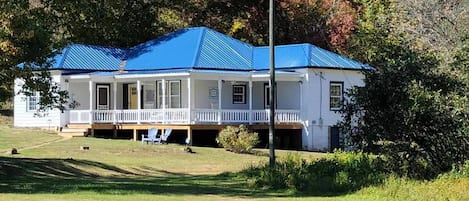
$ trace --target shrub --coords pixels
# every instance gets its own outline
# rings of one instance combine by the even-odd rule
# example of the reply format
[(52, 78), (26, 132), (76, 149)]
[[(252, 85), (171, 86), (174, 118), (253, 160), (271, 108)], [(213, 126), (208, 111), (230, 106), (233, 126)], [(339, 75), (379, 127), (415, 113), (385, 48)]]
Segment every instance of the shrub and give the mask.
[(223, 147), (227, 150), (237, 153), (251, 153), (252, 149), (259, 141), (258, 134), (255, 132), (250, 132), (245, 125), (241, 125), (238, 127), (228, 126), (222, 130), (216, 140)]
[(442, 174), (438, 177), (443, 178), (469, 178), (469, 160), (468, 160), (464, 163), (460, 165), (453, 165), (453, 167), (451, 171), (447, 173)]
[(310, 162), (308, 162), (297, 155), (289, 155), (284, 159), (277, 162), (275, 167), (271, 167), (267, 164), (257, 167), (251, 167), (243, 171), (244, 174), (252, 184), (258, 187), (277, 189), (287, 189), (311, 193), (341, 193), (355, 190), (369, 185), (382, 183), (386, 175), (383, 170), (383, 162), (378, 158), (370, 154), (358, 153), (335, 152), (335, 153), (325, 158)]

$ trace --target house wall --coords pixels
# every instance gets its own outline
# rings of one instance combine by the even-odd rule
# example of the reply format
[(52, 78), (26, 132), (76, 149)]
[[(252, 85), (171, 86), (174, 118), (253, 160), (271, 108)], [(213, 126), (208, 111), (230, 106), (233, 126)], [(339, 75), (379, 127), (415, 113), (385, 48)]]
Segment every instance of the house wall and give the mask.
[(297, 82), (285, 82), (279, 81), (281, 82), (277, 82), (277, 108), (280, 109), (284, 109), (293, 110), (300, 109), (300, 84)]
[(184, 108), (188, 108), (188, 84), (187, 79), (182, 79), (181, 82), (181, 107)]
[(253, 109), (256, 110), (260, 110), (265, 109), (264, 104), (264, 84), (269, 83), (267, 82), (253, 82), (253, 87), (252, 91), (253, 97)]
[[(117, 107), (115, 108), (119, 109), (123, 109), (124, 108), (123, 103), (123, 96), (124, 98), (123, 89), (123, 85), (125, 84), (121, 83), (117, 83), (117, 93), (115, 94), (117, 94), (116, 98), (117, 96), (116, 103)], [(114, 97), (112, 95), (111, 100), (112, 102), (114, 98)]]
[[(225, 81), (222, 85), (222, 109), (238, 109), (249, 110), (249, 86), (247, 82), (230, 83), (232, 81)], [(290, 109), (295, 110), (300, 108), (300, 85), (296, 82), (279, 81), (278, 84), (278, 98), (277, 109)], [(207, 108), (218, 109), (218, 97), (213, 98), (209, 96), (209, 90), (214, 89), (218, 90), (218, 80), (195, 80), (194, 88), (195, 96), (194, 98), (195, 102), (195, 108)], [(253, 110), (258, 110), (265, 109), (264, 104), (264, 85), (269, 82), (253, 82), (252, 94), (253, 94), (252, 106)], [(246, 84), (246, 104), (233, 104), (232, 99), (232, 89), (233, 84)]]
[[(80, 103), (80, 107), (74, 108), (77, 110), (89, 110), (90, 103), (89, 96), (89, 82), (78, 81), (80, 82), (74, 82), (70, 83), (68, 88), (70, 95), (75, 100)], [(93, 84), (92, 97), (93, 95), (92, 108), (96, 110), (96, 85), (103, 84), (110, 84), (110, 109), (114, 108), (114, 82), (95, 82), (94, 80)], [(130, 81), (128, 82), (117, 82), (116, 103), (117, 109), (123, 109), (124, 107), (123, 103), (124, 95), (124, 87), (123, 89), (124, 84), (133, 84), (137, 81)], [(188, 103), (188, 99), (187, 94), (188, 94), (187, 81), (186, 79), (181, 79), (181, 107), (186, 108)], [(148, 87), (150, 86), (155, 87), (155, 95), (156, 93), (156, 80), (143, 80), (140, 84), (144, 87)]]
[(330, 82), (343, 82), (344, 90), (345, 91), (353, 86), (363, 86), (364, 84), (363, 80), (364, 76), (359, 71), (343, 70), (319, 69), (302, 69), (301, 72), (304, 72), (306, 76), (301, 88), (303, 96), (302, 99), (303, 104), (301, 114), (303, 120), (303, 134), (302, 138), (303, 144), (303, 148), (307, 150), (329, 150), (329, 128), (333, 126), (341, 119), (341, 115), (335, 111), (331, 111), (329, 106), (330, 98), (329, 88)]
[[(16, 78), (14, 88), (15, 93), (14, 102), (14, 127), (34, 127), (55, 128), (60, 127), (62, 123), (60, 119), (61, 115), (61, 111), (57, 109), (50, 110), (46, 111), (39, 116), (34, 114), (38, 111), (29, 111), (27, 107), (28, 105), (27, 101), (27, 97), (23, 94), (19, 93), (22, 88), (24, 81)], [(57, 83), (60, 83), (61, 77), (60, 72), (56, 71), (52, 71), (51, 74), (52, 80)]]
[(87, 82), (69, 82), (68, 86), (69, 94), (70, 98), (74, 100), (79, 103), (79, 106), (74, 109), (79, 110), (89, 110), (90, 105), (89, 96), (89, 83)]
[(194, 98), (194, 106), (196, 109), (201, 108), (205, 108), (218, 109), (218, 97), (213, 98), (209, 98), (209, 89), (213, 88), (214, 89), (218, 89), (217, 86), (217, 81), (215, 80), (193, 80)]

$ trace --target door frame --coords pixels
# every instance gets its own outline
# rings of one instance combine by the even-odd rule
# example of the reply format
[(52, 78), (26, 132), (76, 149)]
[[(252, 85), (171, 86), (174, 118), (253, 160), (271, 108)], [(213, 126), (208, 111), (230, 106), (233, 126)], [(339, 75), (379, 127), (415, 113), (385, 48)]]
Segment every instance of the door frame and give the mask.
[[(269, 83), (264, 83), (264, 109), (269, 109), (270, 107), (270, 100), (268, 99), (270, 99), (269, 95), (270, 97), (270, 88)], [(275, 99), (275, 107), (277, 110), (278, 106), (278, 97), (277, 99), (278, 94), (277, 91), (276, 90), (275, 93), (276, 96), (274, 97)], [(275, 90), (278, 88), (275, 85)]]
[[(109, 110), (111, 106), (110, 103), (111, 102), (110, 99), (111, 98), (110, 93), (110, 84), (107, 84), (97, 83), (96, 86), (95, 108), (98, 110)], [(100, 96), (99, 91), (102, 87), (103, 88), (107, 90), (106, 97), (106, 105), (102, 105), (107, 107), (102, 108), (100, 102)]]

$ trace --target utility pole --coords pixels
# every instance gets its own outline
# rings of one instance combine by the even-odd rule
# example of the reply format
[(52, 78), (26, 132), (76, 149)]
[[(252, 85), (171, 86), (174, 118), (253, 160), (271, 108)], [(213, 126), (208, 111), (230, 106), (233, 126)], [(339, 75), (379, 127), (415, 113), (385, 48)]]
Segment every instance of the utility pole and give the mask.
[(275, 72), (275, 56), (274, 33), (274, 10), (275, 5), (274, 4), (274, 0), (269, 0), (269, 39), (270, 61), (270, 79), (269, 83), (270, 89), (270, 97), (269, 95), (270, 101), (270, 113), (269, 136), (269, 161), (270, 167), (275, 167), (275, 149), (274, 145), (275, 127), (275, 99), (276, 95)]

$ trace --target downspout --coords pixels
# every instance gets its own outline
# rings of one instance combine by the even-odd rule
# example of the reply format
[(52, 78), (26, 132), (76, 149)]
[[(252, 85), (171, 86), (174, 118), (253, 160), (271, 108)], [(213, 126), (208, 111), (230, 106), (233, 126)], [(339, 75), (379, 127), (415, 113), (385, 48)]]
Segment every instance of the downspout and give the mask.
[(320, 105), (319, 112), (319, 116), (318, 123), (321, 128), (322, 128), (323, 123), (322, 112), (323, 93), (322, 81), (323, 77), (323, 72), (320, 72), (319, 74), (320, 84), (319, 82), (320, 88), (320, 96), (319, 107)]

